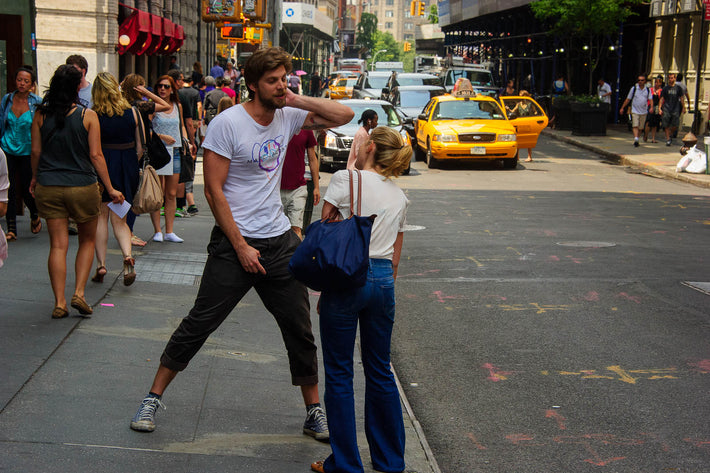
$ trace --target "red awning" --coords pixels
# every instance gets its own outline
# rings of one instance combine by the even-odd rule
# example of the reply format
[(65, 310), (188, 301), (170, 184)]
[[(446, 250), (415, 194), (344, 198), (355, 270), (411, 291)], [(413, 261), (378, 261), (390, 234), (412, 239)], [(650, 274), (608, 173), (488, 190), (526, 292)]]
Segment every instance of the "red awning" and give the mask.
[(174, 35), (170, 42), (169, 46), (165, 54), (171, 54), (175, 52), (183, 46), (184, 40), (184, 28), (180, 25), (175, 25)]
[(128, 52), (135, 54), (143, 54), (150, 44), (152, 38), (151, 34), (150, 14), (139, 10), (134, 10), (132, 14), (123, 21), (119, 28), (119, 38), (124, 35), (129, 37), (129, 43), (125, 46), (119, 44), (117, 50), (119, 54), (124, 54)]
[(118, 4), (134, 11), (119, 25), (119, 38), (125, 35), (130, 39), (127, 45), (118, 45), (117, 50), (120, 54), (131, 53), (137, 55), (171, 54), (178, 50), (184, 42), (184, 30), (182, 26), (176, 24), (165, 18), (142, 11), (126, 5)]

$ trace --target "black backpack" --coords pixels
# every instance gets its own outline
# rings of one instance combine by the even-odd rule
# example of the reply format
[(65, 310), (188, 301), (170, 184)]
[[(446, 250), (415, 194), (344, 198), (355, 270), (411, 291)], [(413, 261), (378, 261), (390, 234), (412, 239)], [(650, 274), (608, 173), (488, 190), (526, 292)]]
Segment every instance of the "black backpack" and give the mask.
[(217, 115), (218, 109), (218, 104), (222, 97), (228, 97), (228, 95), (220, 89), (216, 89), (211, 91), (205, 96), (205, 100), (204, 107), (205, 113), (204, 120), (205, 124), (209, 124), (212, 119)]

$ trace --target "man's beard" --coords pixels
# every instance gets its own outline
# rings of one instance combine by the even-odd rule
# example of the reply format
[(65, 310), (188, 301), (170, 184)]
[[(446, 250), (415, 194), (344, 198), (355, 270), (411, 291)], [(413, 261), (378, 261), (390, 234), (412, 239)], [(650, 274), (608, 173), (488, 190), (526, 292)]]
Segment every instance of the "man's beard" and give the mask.
[(286, 97), (284, 96), (278, 98), (283, 100), (279, 103), (273, 96), (268, 99), (262, 98), (260, 94), (259, 99), (264, 107), (271, 110), (275, 110), (283, 108), (285, 105), (285, 100), (282, 99)]

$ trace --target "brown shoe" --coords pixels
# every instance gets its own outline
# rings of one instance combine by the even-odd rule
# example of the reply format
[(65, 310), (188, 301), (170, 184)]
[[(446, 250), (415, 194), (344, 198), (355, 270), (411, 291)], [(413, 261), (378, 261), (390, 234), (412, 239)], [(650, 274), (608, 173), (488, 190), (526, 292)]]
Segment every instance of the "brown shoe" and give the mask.
[(132, 285), (136, 278), (136, 274), (134, 266), (135, 262), (134, 258), (130, 257), (124, 258), (123, 267), (123, 282), (126, 287)]
[(324, 473), (324, 466), (323, 468), (324, 462), (322, 461), (317, 461), (311, 464), (311, 470), (317, 473)]
[(67, 309), (58, 306), (56, 307), (55, 307), (52, 313), (52, 318), (55, 319), (59, 319), (64, 318), (68, 316), (68, 312)]
[(86, 303), (85, 299), (75, 294), (72, 298), (70, 305), (74, 308), (78, 310), (80, 314), (85, 315), (89, 315), (93, 313), (92, 308)]

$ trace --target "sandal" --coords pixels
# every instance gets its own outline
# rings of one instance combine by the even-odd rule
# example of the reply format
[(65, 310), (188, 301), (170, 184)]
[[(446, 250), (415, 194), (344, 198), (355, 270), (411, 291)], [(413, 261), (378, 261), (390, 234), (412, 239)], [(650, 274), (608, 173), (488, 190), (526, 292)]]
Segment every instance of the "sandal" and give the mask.
[(92, 309), (87, 303), (84, 298), (76, 294), (72, 297), (70, 305), (74, 308), (78, 310), (80, 314), (85, 315), (89, 315), (93, 313)]
[(317, 473), (324, 473), (324, 462), (322, 461), (317, 461), (311, 464), (311, 470)]
[(107, 268), (103, 265), (99, 265), (97, 268), (95, 275), (91, 279), (93, 282), (102, 283), (104, 279), (104, 277), (107, 273)]
[(31, 223), (31, 231), (34, 235), (40, 232), (42, 228), (42, 223), (41, 218), (37, 217), (36, 220), (32, 220)]
[(130, 286), (134, 282), (136, 278), (136, 274), (134, 266), (135, 262), (134, 258), (130, 257), (125, 257), (123, 264), (123, 282), (125, 286)]
[(64, 318), (68, 316), (68, 312), (67, 309), (58, 306), (56, 307), (55, 307), (52, 313), (52, 318), (55, 319), (59, 319)]
[(132, 235), (131, 238), (131, 244), (134, 246), (142, 247), (146, 246), (147, 242), (143, 240), (135, 235)]
[(11, 231), (8, 231), (6, 234), (6, 241), (16, 241), (17, 239), (15, 232)]

